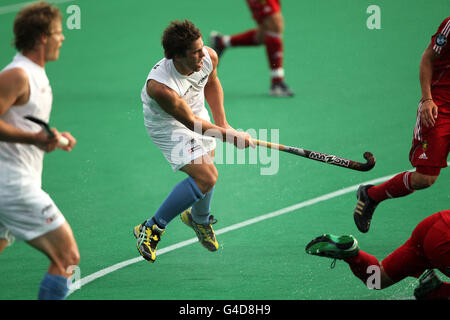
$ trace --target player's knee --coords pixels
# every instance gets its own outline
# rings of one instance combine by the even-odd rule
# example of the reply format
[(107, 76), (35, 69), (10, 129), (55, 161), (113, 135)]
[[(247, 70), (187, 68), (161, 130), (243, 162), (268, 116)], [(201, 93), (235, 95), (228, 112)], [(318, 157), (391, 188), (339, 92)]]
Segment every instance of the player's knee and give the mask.
[(284, 29), (284, 24), (282, 15), (280, 13), (276, 13), (267, 17), (263, 22), (261, 27), (264, 31), (265, 32), (269, 32), (273, 34), (277, 34), (281, 35), (283, 33)]
[(64, 252), (59, 258), (59, 260), (60, 260), (58, 264), (63, 270), (60, 271), (67, 272), (71, 266), (75, 266), (79, 265), (80, 261), (80, 256), (79, 251), (75, 248), (71, 248)]
[(217, 182), (218, 178), (218, 172), (216, 168), (215, 171), (213, 173), (213, 181), (212, 181), (213, 183), (211, 187), (211, 188), (214, 187)]
[(277, 21), (273, 26), (272, 32), (280, 35), (280, 37), (283, 33), (284, 29), (284, 25), (282, 21)]
[(217, 181), (218, 177), (218, 172), (214, 166), (214, 169), (211, 170), (205, 178), (205, 193), (209, 192), (215, 185)]
[(426, 187), (429, 187), (435, 183), (437, 179), (437, 176), (427, 176), (425, 180), (425, 183)]
[(438, 177), (439, 176), (434, 176), (422, 174), (415, 174), (414, 177), (411, 182), (412, 186), (415, 190), (425, 189), (433, 185), (436, 181)]
[(71, 254), (69, 258), (70, 265), (79, 265), (80, 261), (81, 258), (78, 250), (74, 250)]
[(396, 283), (389, 277), (389, 276), (386, 272), (382, 264), (380, 266), (380, 288), (381, 290), (391, 286)]
[(212, 167), (207, 171), (202, 174), (199, 183), (200, 190), (205, 194), (211, 190), (215, 185), (217, 181), (218, 177), (218, 172), (216, 168)]

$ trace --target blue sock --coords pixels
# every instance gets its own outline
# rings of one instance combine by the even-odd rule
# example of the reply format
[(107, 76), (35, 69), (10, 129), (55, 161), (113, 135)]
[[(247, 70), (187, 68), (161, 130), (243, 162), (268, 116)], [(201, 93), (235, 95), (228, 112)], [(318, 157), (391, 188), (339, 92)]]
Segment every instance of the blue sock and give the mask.
[(68, 278), (62, 276), (46, 273), (44, 277), (41, 282), (38, 295), (38, 300), (64, 300), (67, 295), (69, 290), (68, 283)]
[(196, 183), (190, 176), (176, 185), (152, 218), (147, 221), (146, 226), (151, 227), (155, 223), (161, 228), (165, 228), (170, 221), (197, 201), (203, 198), (204, 194), (201, 192)]
[(194, 203), (192, 206), (191, 214), (194, 221), (199, 224), (208, 224), (209, 222), (210, 211), (210, 207), (212, 196), (214, 190), (214, 186), (204, 197), (204, 198)]

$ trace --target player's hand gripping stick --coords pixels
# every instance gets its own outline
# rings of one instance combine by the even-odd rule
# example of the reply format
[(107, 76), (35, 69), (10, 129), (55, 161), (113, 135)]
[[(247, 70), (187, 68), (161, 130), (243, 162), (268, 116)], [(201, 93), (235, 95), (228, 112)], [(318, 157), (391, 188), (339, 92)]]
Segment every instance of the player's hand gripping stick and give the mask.
[[(33, 122), (41, 126), (42, 129), (45, 130), (45, 131), (50, 138), (54, 138), (54, 134), (50, 129), (49, 125), (44, 121), (35, 117), (28, 115), (29, 116), (25, 116), (24, 118)], [(69, 144), (69, 140), (66, 138), (62, 136), (60, 136), (59, 140), (59, 144), (63, 146), (67, 146)]]

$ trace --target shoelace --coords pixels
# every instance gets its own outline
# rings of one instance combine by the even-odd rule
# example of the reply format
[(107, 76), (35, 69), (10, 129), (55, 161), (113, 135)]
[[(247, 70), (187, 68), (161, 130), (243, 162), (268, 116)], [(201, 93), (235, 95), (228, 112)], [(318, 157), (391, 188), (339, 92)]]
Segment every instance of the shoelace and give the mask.
[(141, 229), (143, 228), (140, 228), (139, 233), (139, 238), (138, 236), (139, 241), (139, 245), (140, 245), (145, 241), (147, 244), (148, 242), (148, 238), (146, 230), (147, 229), (143, 230)]
[[(144, 242), (149, 244), (150, 242), (150, 238), (155, 241), (158, 242), (159, 242), (160, 238), (160, 235), (156, 233), (153, 233), (149, 227), (143, 226), (142, 227), (139, 235), (140, 243)], [(144, 231), (143, 229), (144, 227)]]
[(208, 239), (212, 239), (214, 237), (214, 233), (212, 229), (213, 228), (210, 228), (211, 225), (217, 223), (217, 218), (216, 220), (212, 214), (209, 218), (209, 223), (205, 225), (200, 224), (196, 224), (198, 229), (200, 230), (202, 234), (206, 234)]
[(336, 264), (337, 259), (335, 257), (330, 266), (330, 269), (334, 269)]
[(212, 214), (209, 218), (209, 224), (212, 224), (210, 225), (217, 223), (218, 222), (217, 218), (216, 220)]

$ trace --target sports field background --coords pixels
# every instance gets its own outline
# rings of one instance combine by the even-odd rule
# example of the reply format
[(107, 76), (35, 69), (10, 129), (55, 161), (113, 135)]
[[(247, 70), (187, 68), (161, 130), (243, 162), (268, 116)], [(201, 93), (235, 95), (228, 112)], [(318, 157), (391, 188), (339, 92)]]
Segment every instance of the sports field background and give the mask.
[[(219, 74), (224, 90), (227, 120), (234, 128), (262, 130), (278, 129), (280, 143), (363, 161), (362, 154), (370, 150), (377, 159), (376, 167), (368, 172), (357, 172), (286, 154), (279, 153), (279, 172), (274, 175), (260, 175), (261, 164), (218, 164), (219, 178), (213, 198), (212, 211), (219, 222), (213, 226), (216, 230), (342, 189), (411, 169), (408, 157), (420, 94), (418, 74), (421, 55), (438, 26), (450, 13), (449, 0), (417, 1), (366, 1), (350, 0), (292, 1), (283, 0), (286, 81), (296, 94), (294, 98), (273, 98), (268, 96), (269, 72), (264, 47), (230, 49), (220, 61)], [(44, 164), (43, 187), (49, 193), (72, 226), (81, 254), (81, 278), (120, 262), (138, 257), (132, 228), (151, 216), (176, 183), (185, 177), (183, 173), (174, 173), (157, 148), (148, 137), (143, 122), (140, 92), (150, 68), (163, 56), (160, 40), (162, 32), (171, 20), (188, 18), (202, 30), (206, 45), (211, 30), (232, 34), (253, 28), (254, 24), (244, 0), (220, 1), (195, 0), (139, 1), (78, 0), (58, 3), (64, 15), (64, 42), (59, 61), (46, 65), (54, 96), (51, 124), (61, 131), (71, 131), (79, 143), (71, 153), (57, 151), (46, 156)], [(304, 249), (308, 242), (322, 233), (352, 234), (358, 239), (361, 249), (382, 259), (403, 243), (421, 220), (435, 212), (450, 208), (449, 171), (444, 169), (435, 185), (408, 197), (384, 202), (377, 208), (369, 234), (360, 234), (354, 224), (352, 214), (356, 200), (355, 191), (226, 233), (219, 235), (220, 251), (210, 254), (198, 242), (161, 255), (154, 264), (140, 261), (94, 280), (73, 293), (68, 299), (150, 299), (154, 300), (265, 299), (275, 300), (344, 299), (412, 299), (417, 280), (411, 278), (383, 291), (368, 290), (350, 271), (346, 263), (338, 261), (334, 269), (330, 269), (331, 260), (307, 255)], [(0, 254), (0, 299), (35, 299), (41, 279), (48, 266), (47, 258), (24, 243), (16, 243)], [(4, 67), (13, 58), (12, 25), (16, 11), (0, 13), (0, 62)], [(160, 243), (160, 249), (196, 237), (177, 217), (168, 227)], [(366, 8), (374, 3), (381, 8), (381, 30), (368, 30)], [(81, 9), (81, 30), (68, 30), (66, 7), (75, 4)], [(1, 0), (0, 7), (12, 6), (17, 1)]]

